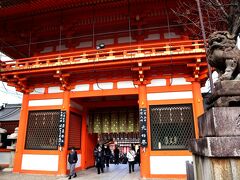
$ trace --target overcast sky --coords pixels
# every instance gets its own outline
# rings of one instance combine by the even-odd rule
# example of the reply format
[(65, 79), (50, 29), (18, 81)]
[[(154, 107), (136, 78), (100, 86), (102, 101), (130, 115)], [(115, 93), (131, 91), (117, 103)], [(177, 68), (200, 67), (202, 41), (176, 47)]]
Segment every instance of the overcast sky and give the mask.
[[(7, 84), (1, 81), (0, 82), (0, 105), (2, 105), (4, 103), (13, 104), (18, 103), (22, 103), (22, 93), (17, 92), (14, 87), (7, 86)], [(201, 91), (204, 92), (209, 92), (210, 88), (209, 81), (209, 79), (206, 83), (205, 87), (201, 88)], [(4, 61), (8, 61), (11, 60), (10, 58), (5, 55), (1, 53), (0, 54), (0, 60)], [(217, 78), (217, 73), (214, 72), (213, 75), (213, 80), (215, 81)]]
[[(18, 103), (22, 103), (22, 93), (17, 92), (14, 87), (7, 86), (7, 84), (1, 81), (0, 82), (0, 105), (2, 105), (4, 103), (13, 104)], [(5, 55), (1, 53), (0, 54), (0, 60), (5, 61), (7, 61), (12, 60), (10, 58)]]

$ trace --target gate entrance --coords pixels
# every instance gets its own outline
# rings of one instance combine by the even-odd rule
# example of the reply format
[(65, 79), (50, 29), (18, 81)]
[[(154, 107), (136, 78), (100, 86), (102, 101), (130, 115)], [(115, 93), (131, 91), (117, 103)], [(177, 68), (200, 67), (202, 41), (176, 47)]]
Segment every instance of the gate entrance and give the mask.
[[(90, 143), (94, 144), (94, 146), (98, 143), (105, 146), (105, 149), (108, 145), (112, 153), (112, 155), (110, 159), (110, 163), (115, 163), (114, 155), (114, 151), (116, 147), (119, 149), (119, 163), (127, 164), (127, 160), (126, 156), (131, 147), (134, 147), (136, 152), (138, 151), (140, 141), (139, 136), (139, 129), (138, 96), (136, 95), (126, 95), (122, 96), (112, 96), (92, 97), (86, 98), (72, 99), (72, 101), (82, 106), (86, 110), (87, 116), (86, 124), (87, 126), (87, 134), (92, 136), (96, 138), (94, 141), (90, 140), (86, 144)], [(93, 155), (93, 152), (88, 152), (88, 156)]]

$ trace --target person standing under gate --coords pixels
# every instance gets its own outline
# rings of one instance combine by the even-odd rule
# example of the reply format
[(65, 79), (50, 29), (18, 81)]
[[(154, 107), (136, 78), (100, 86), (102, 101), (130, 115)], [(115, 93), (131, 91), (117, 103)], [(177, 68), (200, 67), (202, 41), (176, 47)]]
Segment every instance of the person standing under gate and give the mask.
[(106, 166), (109, 167), (109, 163), (111, 155), (112, 154), (110, 148), (108, 144), (107, 147), (105, 150)]
[(119, 150), (117, 144), (114, 150), (114, 156), (115, 166), (117, 164), (118, 166), (119, 162)]
[(104, 169), (103, 171), (104, 165), (104, 154), (102, 149), (100, 145), (98, 144), (97, 144), (94, 150), (95, 163), (97, 170), (98, 174), (100, 174), (100, 169), (102, 173), (104, 173)]
[(135, 158), (136, 154), (134, 148), (132, 147), (130, 147), (130, 149), (128, 153), (127, 152), (127, 157), (129, 165), (129, 172), (130, 174), (132, 170), (134, 173), (134, 168)]
[(72, 146), (71, 151), (68, 156), (68, 160), (70, 167), (70, 171), (69, 178), (67, 179), (71, 179), (72, 175), (74, 179), (77, 175), (75, 171), (75, 166), (78, 160), (77, 153), (77, 151), (76, 153), (74, 146), (73, 148)]
[(136, 163), (138, 163), (140, 167), (140, 147), (139, 147), (136, 154)]

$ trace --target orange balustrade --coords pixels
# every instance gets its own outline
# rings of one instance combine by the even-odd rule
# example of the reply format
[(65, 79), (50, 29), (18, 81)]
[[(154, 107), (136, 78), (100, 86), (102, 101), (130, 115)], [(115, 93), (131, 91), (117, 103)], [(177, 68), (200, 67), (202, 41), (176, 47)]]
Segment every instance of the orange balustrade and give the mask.
[(19, 70), (34, 69), (54, 67), (61, 66), (61, 67), (66, 66), (77, 64), (84, 64), (96, 62), (121, 61), (132, 59), (154, 58), (168, 56), (176, 56), (189, 54), (204, 53), (205, 51), (203, 42), (199, 40), (190, 40), (186, 41), (178, 41), (159, 43), (150, 44), (146, 44), (127, 46), (123, 46), (103, 49), (99, 51), (95, 50), (90, 50), (73, 52), (69, 53), (57, 53), (54, 55), (50, 55), (34, 57), (14, 60), (13, 61), (3, 62), (1, 65), (1, 72), (6, 72)]

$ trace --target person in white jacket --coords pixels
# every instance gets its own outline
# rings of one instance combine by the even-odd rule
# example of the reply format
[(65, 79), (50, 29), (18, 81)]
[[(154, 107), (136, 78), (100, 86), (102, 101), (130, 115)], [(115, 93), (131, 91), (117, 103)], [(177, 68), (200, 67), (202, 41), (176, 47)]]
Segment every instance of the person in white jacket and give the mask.
[(131, 173), (131, 169), (134, 173), (134, 166), (136, 153), (134, 149), (134, 147), (130, 147), (130, 149), (128, 153), (127, 154), (128, 161), (129, 165), (129, 173)]

